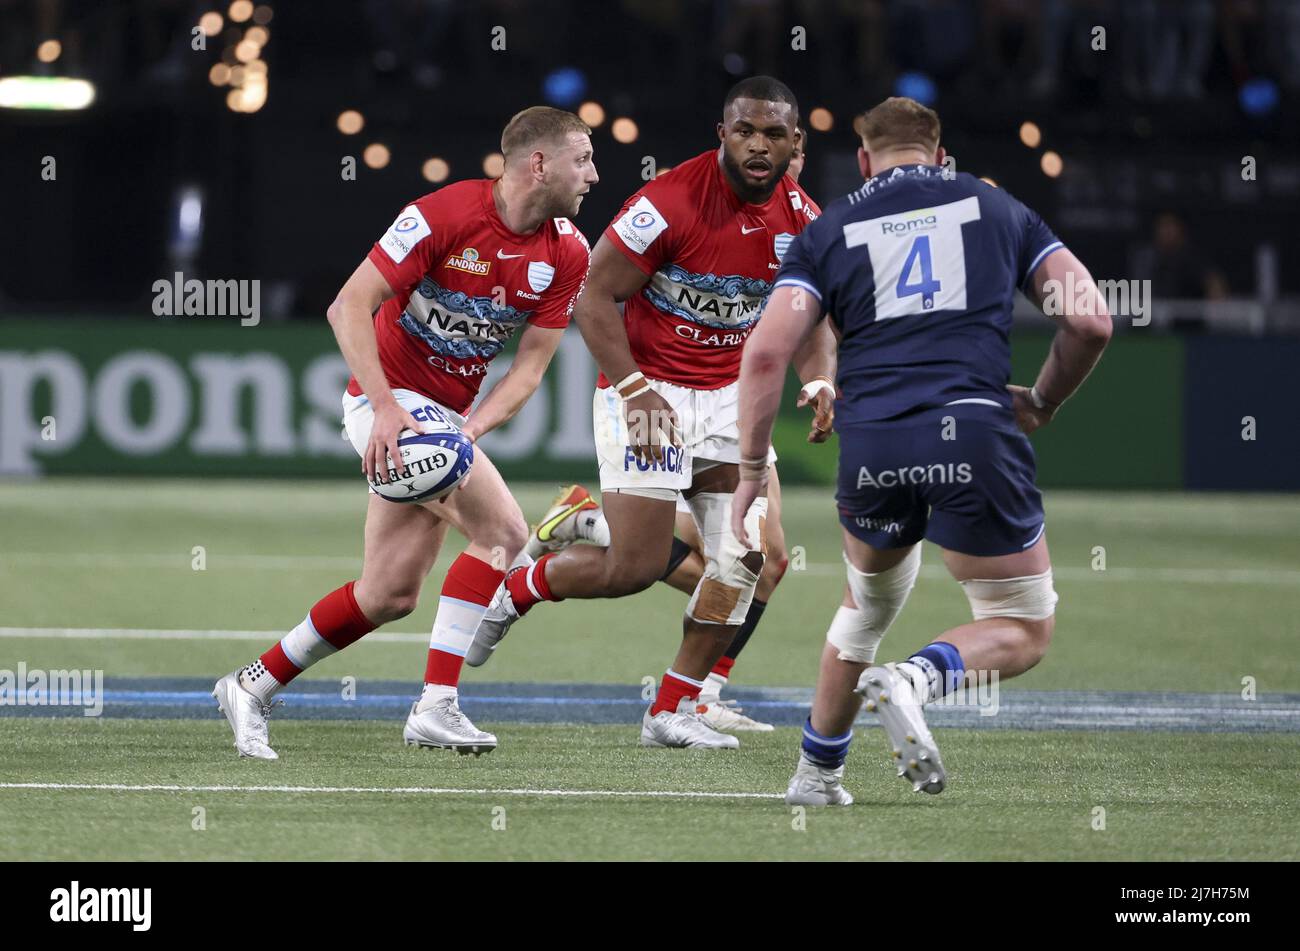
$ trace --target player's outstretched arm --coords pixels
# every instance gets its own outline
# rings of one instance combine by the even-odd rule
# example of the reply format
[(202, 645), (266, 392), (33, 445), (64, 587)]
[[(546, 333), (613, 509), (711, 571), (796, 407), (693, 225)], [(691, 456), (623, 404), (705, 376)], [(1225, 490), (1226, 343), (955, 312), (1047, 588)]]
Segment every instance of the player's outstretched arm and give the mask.
[(368, 479), (373, 481), (376, 473), (387, 473), (386, 455), (396, 460), (401, 458), (397, 443), (399, 433), (407, 428), (419, 431), (419, 425), (395, 400), (380, 364), (373, 317), (375, 310), (394, 294), (387, 281), (370, 259), (364, 259), (349, 278), (327, 310), (327, 317), (346, 363), (370, 402), (375, 415), (369, 443), (363, 458), (363, 469)]
[[(1026, 434), (1049, 422), (1061, 404), (1079, 388), (1100, 359), (1112, 333), (1112, 321), (1105, 301), (1087, 269), (1068, 249), (1061, 248), (1048, 255), (1032, 275), (1031, 296), (1043, 312), (1060, 322), (1050, 350), (1032, 389), (1010, 385), (1018, 425)], [(1063, 288), (1070, 288), (1073, 293), (1062, 293)]]
[(562, 339), (564, 328), (546, 328), (529, 324), (521, 335), (518, 349), (509, 369), (471, 413), (461, 431), (473, 440), (505, 423), (518, 412), (536, 390)]
[(796, 406), (812, 405), (814, 417), (808, 437), (809, 442), (824, 443), (831, 434), (834, 415), (834, 403), (837, 396), (835, 377), (837, 366), (838, 343), (829, 319), (819, 323), (808, 337), (796, 350), (793, 356), (794, 366), (802, 387)]
[(772, 291), (765, 305), (762, 318), (744, 345), (739, 382), (740, 481), (732, 501), (732, 532), (748, 548), (749, 542), (744, 527), (744, 519), (753, 501), (763, 492), (768, 472), (767, 454), (787, 370), (796, 351), (811, 334), (821, 315), (820, 301), (801, 287), (782, 285)]
[[(592, 251), (586, 285), (575, 306), (573, 317), (591, 354), (606, 377), (616, 386), (639, 372), (631, 351), (619, 304), (638, 292), (647, 283), (647, 276), (602, 236)], [(668, 442), (680, 446), (680, 424), (670, 405), (638, 378), (619, 389), (625, 400), (624, 407), (634, 455), (644, 462), (664, 462), (660, 426), (668, 430)]]

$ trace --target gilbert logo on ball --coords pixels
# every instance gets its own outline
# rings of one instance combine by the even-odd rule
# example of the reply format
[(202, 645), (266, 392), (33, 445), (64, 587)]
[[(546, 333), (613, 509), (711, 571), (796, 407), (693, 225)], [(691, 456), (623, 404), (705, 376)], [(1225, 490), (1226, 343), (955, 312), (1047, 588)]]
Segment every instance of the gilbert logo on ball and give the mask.
[(408, 429), (399, 434), (400, 467), (389, 457), (390, 469), (376, 475), (383, 477), (371, 481), (372, 490), (384, 499), (395, 502), (420, 502), (440, 499), (455, 490), (469, 474), (474, 458), (474, 446), (468, 438), (458, 431), (418, 433)]

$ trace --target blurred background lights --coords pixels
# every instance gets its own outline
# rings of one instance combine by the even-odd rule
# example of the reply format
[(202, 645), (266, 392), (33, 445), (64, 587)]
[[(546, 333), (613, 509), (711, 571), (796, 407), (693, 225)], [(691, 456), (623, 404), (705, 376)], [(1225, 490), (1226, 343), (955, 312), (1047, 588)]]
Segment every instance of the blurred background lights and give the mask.
[(833, 114), (827, 109), (822, 107), (818, 107), (813, 109), (809, 115), (809, 123), (814, 130), (821, 132), (827, 132), (831, 130), (833, 126)]
[(218, 86), (225, 85), (230, 82), (231, 76), (231, 68), (224, 63), (218, 62), (211, 67), (209, 71), (209, 80), (213, 85)]
[(203, 14), (198, 21), (198, 25), (203, 33), (208, 37), (212, 37), (217, 35), (221, 32), (224, 21), (220, 13), (214, 11), (210, 11)]
[(355, 110), (345, 110), (337, 117), (337, 127), (340, 132), (346, 135), (351, 135), (360, 132), (364, 126), (364, 119), (361, 113)]
[(61, 54), (61, 43), (56, 39), (47, 39), (38, 46), (37, 53), (37, 57), (41, 63), (52, 63), (56, 61)]
[(235, 0), (230, 5), (228, 11), (228, 15), (233, 22), (241, 23), (247, 21), (253, 14), (254, 10), (254, 6), (251, 0)]
[(593, 101), (589, 101), (582, 104), (578, 110), (579, 117), (590, 127), (594, 129), (603, 124), (605, 120), (605, 111), (601, 105)]
[(482, 164), (482, 168), (485, 175), (490, 178), (498, 178), (503, 174), (504, 168), (504, 158), (502, 154), (498, 152), (488, 153), (483, 160)]
[(1037, 148), (1041, 143), (1041, 131), (1037, 124), (1030, 121), (1024, 121), (1020, 127), (1019, 132), (1020, 141), (1026, 146), (1030, 148)]
[(427, 159), (423, 164), (421, 172), (424, 179), (433, 183), (441, 183), (448, 178), (450, 171), (449, 165), (444, 159), (437, 157)]
[(935, 83), (927, 74), (917, 71), (910, 71), (899, 74), (895, 82), (894, 95), (909, 97), (927, 106), (933, 106), (937, 96), (937, 91)]
[(1270, 79), (1264, 78), (1256, 78), (1248, 81), (1242, 85), (1239, 94), (1239, 103), (1243, 111), (1249, 115), (1256, 116), (1264, 116), (1274, 111), (1278, 106), (1280, 97), (1276, 83)]
[(1061, 157), (1058, 153), (1049, 150), (1043, 154), (1040, 165), (1042, 170), (1048, 177), (1055, 178), (1059, 176), (1063, 170), (1063, 161)]
[(630, 144), (637, 139), (639, 132), (637, 125), (631, 118), (621, 117), (614, 120), (611, 127), (611, 133), (616, 141), (623, 144)]
[(366, 147), (363, 153), (363, 160), (367, 166), (373, 169), (381, 169), (387, 166), (391, 159), (390, 150), (384, 145), (380, 143), (372, 143)]
[(266, 5), (258, 5), (254, 10), (252, 17), (254, 23), (263, 26), (271, 22), (273, 15), (273, 11), (271, 7)]
[(551, 71), (543, 79), (543, 95), (547, 101), (557, 106), (568, 107), (579, 101), (586, 91), (587, 81), (583, 71), (573, 67), (565, 67)]

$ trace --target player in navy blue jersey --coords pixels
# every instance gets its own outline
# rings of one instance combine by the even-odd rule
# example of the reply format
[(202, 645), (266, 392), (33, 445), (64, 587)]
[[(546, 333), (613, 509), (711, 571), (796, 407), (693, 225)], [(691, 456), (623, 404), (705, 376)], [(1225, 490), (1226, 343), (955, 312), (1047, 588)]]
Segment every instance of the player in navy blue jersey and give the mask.
[[(1023, 673), (1043, 658), (1052, 635), (1056, 602), (1034, 455), (1026, 435), (1049, 421), (1097, 363), (1112, 331), (1108, 309), (1086, 269), (1036, 215), (1004, 190), (945, 168), (937, 114), (909, 98), (890, 98), (866, 114), (858, 160), (865, 185), (834, 203), (790, 245), (758, 327), (745, 345), (740, 382), (741, 479), (732, 510), (732, 529), (742, 541), (748, 501), (761, 495), (774, 417), (791, 354), (825, 316), (839, 339), (835, 423), (840, 449), (837, 495), (850, 593), (827, 634), (811, 716), (805, 725), (800, 759), (785, 798), (791, 804), (850, 804), (840, 781), (859, 706), (879, 713), (901, 775), (929, 794), (943, 791), (946, 773), (921, 708), (981, 674), (1004, 678)], [(874, 665), (877, 646), (905, 602), (919, 572), (922, 538), (939, 545), (946, 566), (968, 596), (975, 620), (947, 631), (902, 663)], [(1059, 320), (1051, 350), (1032, 389), (1009, 385), (1011, 311), (1017, 288)]]

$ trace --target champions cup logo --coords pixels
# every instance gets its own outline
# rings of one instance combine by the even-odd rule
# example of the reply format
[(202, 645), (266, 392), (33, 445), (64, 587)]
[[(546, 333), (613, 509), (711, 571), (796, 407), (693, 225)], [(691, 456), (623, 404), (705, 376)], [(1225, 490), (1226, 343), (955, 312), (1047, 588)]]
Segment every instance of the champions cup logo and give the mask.
[(460, 255), (450, 255), (445, 264), (445, 267), (460, 270), (474, 275), (485, 276), (490, 272), (491, 261), (479, 260), (479, 254), (476, 249), (470, 247), (463, 250)]

